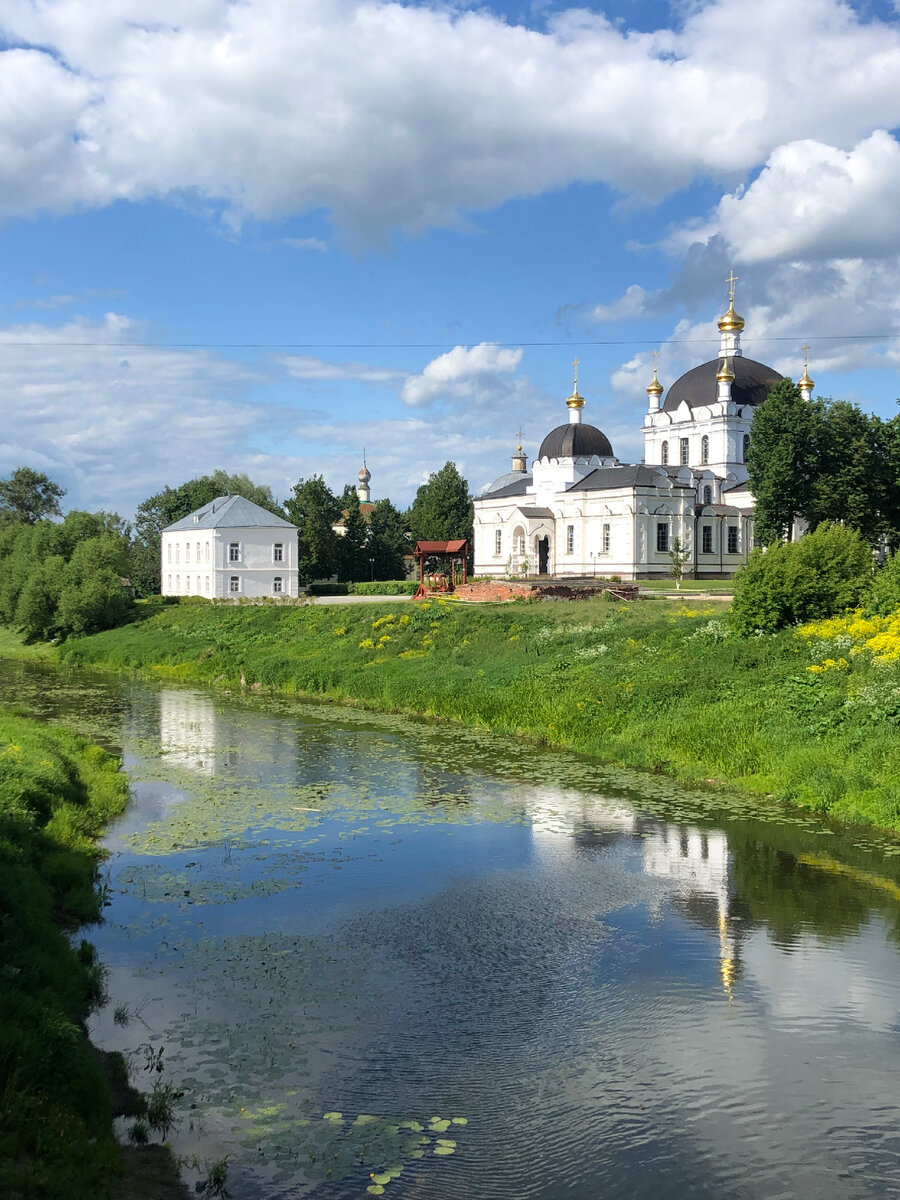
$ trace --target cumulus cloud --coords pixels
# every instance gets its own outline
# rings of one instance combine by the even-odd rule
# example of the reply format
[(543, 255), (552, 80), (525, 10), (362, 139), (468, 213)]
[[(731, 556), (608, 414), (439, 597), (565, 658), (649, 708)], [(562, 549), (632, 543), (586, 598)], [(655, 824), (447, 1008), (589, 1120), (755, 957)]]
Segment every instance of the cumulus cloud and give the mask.
[[(461, 213), (581, 180), (598, 182), (654, 200), (703, 176), (732, 186), (784, 144), (809, 139), (847, 148), (879, 126), (900, 125), (900, 30), (860, 17), (840, 0), (758, 0), (749, 21), (744, 0), (717, 0), (691, 10), (678, 31), (633, 32), (580, 8), (554, 15), (541, 31), (513, 25), (487, 12), (369, 0), (125, 0), (100, 6), (88, 0), (9, 0), (2, 15), (4, 89), (0, 90), (0, 212), (18, 214), (190, 193), (225, 205), (234, 224), (245, 214), (266, 218), (325, 208), (341, 226), (364, 238), (377, 239), (394, 226), (413, 230), (459, 222)], [(828, 83), (810, 100), (808, 61)]]
[(459, 345), (429, 362), (420, 374), (408, 376), (403, 386), (402, 398), (409, 407), (424, 407), (438, 400), (453, 404), (468, 403), (482, 404), (492, 402), (503, 392), (510, 392), (509, 384), (505, 379), (517, 370), (523, 355), (522, 349), (506, 349), (492, 343), (482, 343), (470, 348)]
[(632, 284), (626, 289), (625, 293), (613, 302), (607, 305), (596, 305), (589, 314), (589, 319), (598, 322), (613, 322), (630, 319), (644, 315), (650, 295), (644, 288), (636, 284)]

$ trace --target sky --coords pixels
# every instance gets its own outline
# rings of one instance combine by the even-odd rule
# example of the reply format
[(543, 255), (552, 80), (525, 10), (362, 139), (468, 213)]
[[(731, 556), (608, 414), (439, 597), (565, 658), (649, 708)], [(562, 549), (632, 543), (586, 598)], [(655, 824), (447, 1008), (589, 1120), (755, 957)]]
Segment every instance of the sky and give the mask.
[(639, 462), (654, 348), (663, 385), (715, 355), (730, 270), (737, 275), (736, 307), (746, 321), (744, 353), (798, 378), (806, 342), (817, 394), (851, 400), (888, 418), (900, 394), (900, 4), (885, 0), (618, 0), (574, 7), (545, 0), (485, 4), (318, 0), (6, 0), (0, 12), (0, 476), (28, 464), (66, 487), (65, 508), (110, 509), (129, 519), (144, 497), (218, 467), (269, 484), (281, 500), (299, 479), (320, 473), (335, 490), (356, 479), (365, 448), (373, 495), (406, 506), (429, 474), (453, 459), (476, 493), (507, 469), (519, 436), (531, 457), (550, 428), (565, 421), (575, 357), (585, 419), (604, 430), (622, 462)]

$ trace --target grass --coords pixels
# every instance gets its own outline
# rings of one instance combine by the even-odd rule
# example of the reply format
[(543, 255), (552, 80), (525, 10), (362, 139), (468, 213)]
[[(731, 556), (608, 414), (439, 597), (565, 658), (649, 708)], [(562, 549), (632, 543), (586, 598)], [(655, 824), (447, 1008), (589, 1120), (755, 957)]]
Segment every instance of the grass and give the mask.
[(896, 703), (856, 704), (854, 697), (874, 688), (900, 688), (900, 664), (875, 663), (870, 653), (856, 655), (845, 670), (810, 674), (817, 649), (792, 631), (744, 640), (728, 635), (721, 605), (655, 599), (628, 605), (589, 600), (566, 604), (548, 602), (473, 606), (442, 602), (278, 609), (205, 606), (174, 606), (126, 627), (66, 643), (59, 654), (68, 663), (142, 672), (159, 678), (298, 695), (447, 719), (577, 751), (611, 763), (785, 800), (845, 820), (900, 830), (900, 743)]
[(104, 999), (104, 973), (89, 942), (68, 937), (79, 925), (98, 919), (100, 912), (95, 837), (111, 817), (121, 811), (127, 798), (127, 786), (116, 758), (68, 732), (0, 711), (0, 1139), (0, 1194), (11, 1199), (93, 1200), (104, 1196), (119, 1167), (119, 1152), (113, 1134), (110, 1090), (102, 1062), (85, 1037), (84, 1022), (90, 1010)]

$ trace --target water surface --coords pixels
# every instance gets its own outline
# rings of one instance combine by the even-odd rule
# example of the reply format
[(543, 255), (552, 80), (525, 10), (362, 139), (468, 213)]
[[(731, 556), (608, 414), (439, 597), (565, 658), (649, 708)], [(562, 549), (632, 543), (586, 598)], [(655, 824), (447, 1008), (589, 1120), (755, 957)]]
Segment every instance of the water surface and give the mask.
[(723, 799), (477, 734), (341, 710), (122, 683), (25, 664), (0, 663), (2, 694), (49, 719), (73, 721), (125, 756), (135, 802), (108, 835), (110, 907), (94, 938), (109, 969), (110, 1003), (94, 1022), (94, 1039), (129, 1055), (137, 1085), (148, 1088), (157, 1072), (183, 1090), (173, 1145), (202, 1164), (229, 1156), (228, 1190), (238, 1200), (384, 1196), (392, 1200), (813, 1197), (823, 1200), (892, 1195), (900, 1189), (898, 962), (900, 843), (859, 831), (842, 834), (806, 815)]

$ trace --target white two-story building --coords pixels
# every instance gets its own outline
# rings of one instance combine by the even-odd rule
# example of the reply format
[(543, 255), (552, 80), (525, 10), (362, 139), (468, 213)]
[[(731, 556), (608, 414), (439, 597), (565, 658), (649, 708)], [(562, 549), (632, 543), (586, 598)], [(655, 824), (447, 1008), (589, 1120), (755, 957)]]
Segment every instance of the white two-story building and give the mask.
[(213, 598), (298, 596), (298, 550), (297, 527), (241, 496), (222, 496), (164, 529), (161, 538), (161, 593), (169, 596), (198, 595)]

